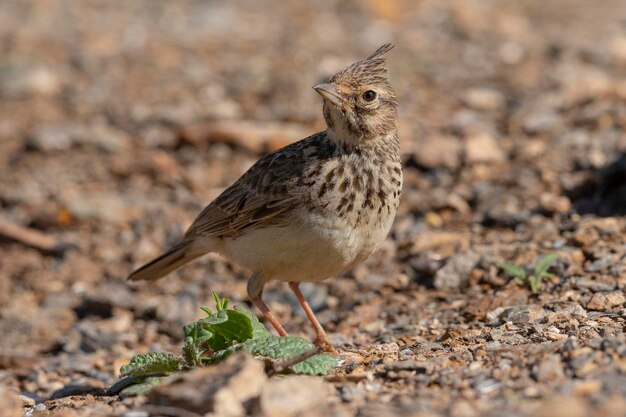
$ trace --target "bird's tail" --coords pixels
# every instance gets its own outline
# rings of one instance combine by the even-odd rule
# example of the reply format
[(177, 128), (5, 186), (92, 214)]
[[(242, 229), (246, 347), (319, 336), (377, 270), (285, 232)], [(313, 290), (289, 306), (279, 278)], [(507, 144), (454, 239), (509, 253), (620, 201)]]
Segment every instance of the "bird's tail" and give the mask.
[(133, 272), (127, 278), (134, 281), (141, 280), (156, 280), (179, 268), (183, 265), (191, 261), (204, 254), (204, 252), (193, 251), (190, 242), (181, 242), (171, 248), (166, 252)]

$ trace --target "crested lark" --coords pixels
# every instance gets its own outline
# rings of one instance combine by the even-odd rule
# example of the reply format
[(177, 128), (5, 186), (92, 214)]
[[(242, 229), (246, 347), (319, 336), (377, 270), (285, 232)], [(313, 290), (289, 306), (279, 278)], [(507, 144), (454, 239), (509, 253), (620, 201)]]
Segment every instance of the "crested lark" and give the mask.
[(253, 272), (247, 287), (249, 298), (282, 337), (287, 334), (261, 298), (263, 286), (271, 280), (288, 281), (317, 333), (316, 345), (331, 348), (327, 336), (299, 289), (300, 281), (320, 281), (338, 274), (367, 258), (386, 238), (398, 207), (402, 183), (402, 175), (397, 132), (397, 98), (387, 78), (383, 55), (394, 47), (386, 43), (369, 57), (353, 64), (334, 75), (326, 82), (313, 87), (323, 98), (323, 113), (328, 129), (266, 155), (252, 166), (245, 174), (204, 209), (189, 228), (181, 241), (164, 254), (129, 275), (130, 280), (156, 279), (209, 252), (221, 253)]

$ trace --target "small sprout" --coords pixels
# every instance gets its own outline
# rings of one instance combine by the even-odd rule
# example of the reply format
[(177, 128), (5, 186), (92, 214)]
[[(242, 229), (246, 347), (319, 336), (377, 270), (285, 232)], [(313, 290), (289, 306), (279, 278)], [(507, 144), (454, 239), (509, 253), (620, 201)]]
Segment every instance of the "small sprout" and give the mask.
[(555, 276), (548, 272), (549, 267), (558, 259), (558, 254), (552, 253), (541, 258), (533, 270), (529, 272), (529, 270), (512, 264), (506, 263), (501, 264), (500, 267), (512, 276), (520, 279), (523, 281), (528, 283), (532, 292), (537, 293), (544, 280), (549, 279)]
[(512, 264), (506, 263), (504, 263), (499, 266), (511, 275), (517, 278), (519, 278), (523, 280), (526, 280), (528, 275), (525, 269), (522, 268)]
[(212, 293), (215, 302), (216, 308), (218, 312), (224, 310), (226, 310), (228, 306), (229, 300), (225, 298), (220, 299), (220, 298), (214, 290)]

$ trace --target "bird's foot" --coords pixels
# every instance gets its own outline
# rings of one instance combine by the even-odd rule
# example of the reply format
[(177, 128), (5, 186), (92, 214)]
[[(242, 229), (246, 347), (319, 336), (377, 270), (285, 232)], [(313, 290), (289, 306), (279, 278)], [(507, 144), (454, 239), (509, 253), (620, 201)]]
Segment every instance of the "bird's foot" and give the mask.
[(325, 334), (323, 335), (318, 335), (314, 341), (314, 345), (320, 348), (322, 352), (332, 353), (336, 353), (336, 351)]

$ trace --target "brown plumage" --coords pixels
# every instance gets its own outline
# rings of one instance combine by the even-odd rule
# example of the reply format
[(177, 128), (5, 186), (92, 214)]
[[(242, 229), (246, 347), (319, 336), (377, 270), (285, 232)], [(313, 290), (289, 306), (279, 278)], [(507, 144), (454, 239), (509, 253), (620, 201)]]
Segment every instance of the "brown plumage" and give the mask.
[(298, 283), (302, 281), (319, 281), (335, 275), (362, 261), (380, 245), (388, 233), (399, 203), (402, 181), (397, 132), (397, 98), (387, 78), (383, 54), (393, 48), (387, 43), (365, 60), (357, 62), (331, 77), (328, 82), (313, 87), (324, 99), (323, 112), (328, 129), (269, 154), (257, 161), (245, 174), (204, 209), (189, 228), (181, 242), (162, 255), (131, 274), (129, 280), (157, 279), (207, 252), (220, 252), (254, 272), (248, 284), (248, 296), (281, 335), (287, 334), (261, 299), (262, 287), (271, 280), (288, 281), (302, 304), (317, 333), (316, 344), (330, 346), (326, 335), (299, 291)]

